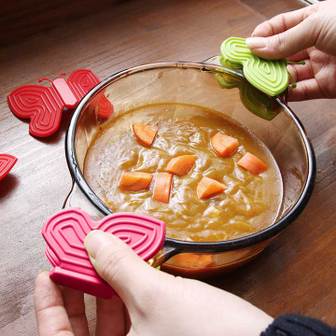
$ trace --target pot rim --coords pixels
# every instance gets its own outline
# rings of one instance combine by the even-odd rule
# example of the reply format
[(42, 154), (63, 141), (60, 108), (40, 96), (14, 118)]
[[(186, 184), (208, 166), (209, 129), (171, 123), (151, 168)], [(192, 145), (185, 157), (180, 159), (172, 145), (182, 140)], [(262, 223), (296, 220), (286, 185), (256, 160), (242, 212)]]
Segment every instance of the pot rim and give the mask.
[[(277, 102), (290, 117), (296, 126), (303, 142), (308, 166), (308, 174), (298, 200), (286, 214), (276, 222), (260, 231), (241, 237), (229, 240), (213, 242), (200, 242), (184, 241), (171, 238), (166, 238), (165, 243), (165, 247), (170, 247), (183, 252), (219, 252), (248, 247), (269, 239), (276, 235), (285, 228), (298, 217), (305, 207), (312, 193), (316, 172), (316, 161), (314, 151), (301, 122), (288, 105), (283, 102), (280, 98), (274, 98)], [(142, 65), (129, 68), (115, 73), (106, 78), (85, 95), (75, 110), (66, 134), (65, 145), (65, 151), (68, 167), (73, 179), (87, 198), (99, 211), (105, 215), (111, 214), (112, 212), (95, 193), (87, 183), (79, 167), (75, 151), (75, 135), (78, 119), (82, 110), (93, 96), (110, 84), (118, 80), (131, 74), (152, 69), (167, 68), (192, 68), (210, 72), (214, 71), (227, 73), (235, 76), (244, 77), (241, 72), (226, 68), (213, 64), (198, 62), (161, 62)]]

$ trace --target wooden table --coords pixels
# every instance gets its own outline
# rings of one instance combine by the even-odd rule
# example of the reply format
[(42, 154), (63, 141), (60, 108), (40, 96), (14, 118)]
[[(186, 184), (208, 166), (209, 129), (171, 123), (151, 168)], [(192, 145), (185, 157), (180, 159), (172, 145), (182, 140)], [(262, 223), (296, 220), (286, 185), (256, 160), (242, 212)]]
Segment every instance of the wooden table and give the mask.
[[(302, 5), (293, 0), (239, 0), (226, 1), (222, 0), (120, 1), (113, 3), (109, 1), (59, 1), (48, 2), (37, 0), (31, 1), (10, 2), (4, 6), (1, 19), (0, 86), (0, 152), (14, 153), (19, 159), (11, 175), (0, 184), (0, 280), (0, 335), (36, 335), (32, 299), (34, 278), (40, 270), (49, 268), (44, 255), (44, 245), (40, 233), (44, 218), (60, 208), (71, 182), (64, 155), (64, 135), (70, 116), (66, 116), (59, 134), (46, 141), (40, 141), (28, 136), (27, 124), (13, 117), (7, 106), (6, 96), (11, 89), (22, 84), (32, 82), (43, 75), (53, 77), (80, 67), (90, 67), (102, 78), (120, 69), (138, 64), (164, 60), (201, 60), (218, 53), (218, 46), (225, 37), (231, 35), (244, 36), (249, 34), (257, 23), (280, 12), (297, 8)], [(320, 318), (330, 323), (336, 323), (336, 288), (335, 284), (336, 246), (336, 198), (335, 193), (336, 181), (336, 130), (335, 123), (336, 113), (332, 101), (319, 101), (290, 104), (303, 122), (316, 151), (318, 170), (315, 190), (307, 208), (298, 220), (294, 223), (257, 259), (241, 269), (211, 281), (217, 285), (247, 299), (274, 316), (284, 312), (297, 312)]]

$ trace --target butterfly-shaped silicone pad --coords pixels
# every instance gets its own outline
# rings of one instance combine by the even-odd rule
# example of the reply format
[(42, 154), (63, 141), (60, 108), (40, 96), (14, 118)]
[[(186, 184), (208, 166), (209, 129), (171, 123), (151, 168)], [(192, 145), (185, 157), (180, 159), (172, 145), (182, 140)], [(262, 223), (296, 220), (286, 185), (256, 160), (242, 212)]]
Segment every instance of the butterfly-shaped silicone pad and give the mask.
[(86, 236), (91, 230), (100, 230), (114, 234), (130, 246), (139, 256), (145, 260), (152, 258), (163, 246), (165, 235), (165, 223), (147, 216), (130, 213), (116, 213), (108, 216), (101, 220), (96, 222), (92, 220), (88, 214), (79, 209), (68, 209), (58, 212), (47, 220), (42, 229), (42, 234), (47, 244), (46, 251), (46, 255), (53, 267), (50, 276), (56, 283), (82, 291), (99, 297), (108, 298), (112, 297), (114, 293), (113, 289), (103, 280), (98, 275), (92, 266), (83, 243)]
[(275, 102), (273, 98), (257, 89), (248, 82), (240, 78), (229, 75), (225, 73), (216, 73), (215, 77), (217, 81), (221, 87), (226, 89), (239, 88), (241, 101), (246, 108), (257, 116), (266, 120), (271, 120), (278, 115), (279, 111), (279, 107)]
[(221, 64), (225, 66), (235, 68), (242, 67), (245, 78), (256, 88), (270, 96), (277, 96), (287, 89), (289, 82), (289, 77), (287, 69), (287, 62), (284, 60), (266, 60), (252, 54), (245, 42), (245, 38), (231, 37), (221, 43)]
[[(29, 128), (29, 133), (33, 136), (41, 138), (51, 136), (59, 129), (61, 121), (62, 113), (65, 108), (70, 109), (75, 108), (84, 95), (100, 82), (98, 78), (91, 70), (85, 69), (79, 69), (71, 73), (67, 79), (59, 78), (53, 80), (51, 86), (35, 85), (24, 85), (13, 90), (7, 97), (9, 107), (13, 114), (19, 118), (24, 119), (30, 119)], [(105, 104), (104, 111), (104, 118), (108, 111), (112, 112), (112, 106), (109, 100), (104, 96), (105, 100), (101, 103)]]

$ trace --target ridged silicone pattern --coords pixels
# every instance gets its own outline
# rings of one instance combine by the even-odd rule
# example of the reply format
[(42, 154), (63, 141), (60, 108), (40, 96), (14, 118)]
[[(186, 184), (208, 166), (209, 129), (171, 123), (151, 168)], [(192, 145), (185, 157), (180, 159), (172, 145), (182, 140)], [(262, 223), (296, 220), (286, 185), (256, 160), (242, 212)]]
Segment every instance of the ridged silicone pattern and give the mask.
[(9, 154), (0, 154), (0, 181), (7, 176), (17, 161), (17, 158)]
[(230, 62), (242, 65), (243, 62), (247, 60), (253, 55), (247, 46), (244, 38), (236, 37), (229, 37), (229, 38), (223, 41), (220, 48), (222, 56), (230, 61)]
[[(29, 132), (32, 136), (42, 138), (51, 136), (59, 130), (61, 123), (62, 113), (65, 108), (70, 109), (75, 108), (81, 99), (95, 86), (101, 81), (97, 77), (90, 69), (78, 69), (70, 74), (66, 80), (63, 78), (57, 78), (51, 82), (52, 86), (34, 85), (24, 85), (15, 89), (8, 95), (7, 99), (9, 107), (13, 114), (21, 119), (29, 119)], [(100, 95), (97, 112), (97, 116), (103, 118), (108, 118), (113, 111), (113, 107), (109, 100), (104, 95)]]
[(221, 44), (221, 61), (222, 65), (236, 67), (239, 65), (243, 68), (243, 72), (245, 77), (250, 83), (261, 91), (271, 96), (277, 96), (287, 89), (289, 82), (289, 77), (287, 69), (287, 62), (284, 60), (266, 60), (252, 54), (245, 42), (245, 38), (234, 37), (230, 37)]
[(114, 234), (130, 246), (139, 256), (145, 260), (152, 258), (163, 246), (165, 235), (165, 223), (150, 217), (131, 213), (117, 213), (106, 217), (102, 220), (97, 222), (93, 221), (88, 214), (79, 209), (67, 209), (59, 212), (49, 218), (43, 226), (42, 233), (47, 245), (46, 250), (46, 256), (54, 267), (49, 276), (57, 283), (97, 296), (105, 298), (111, 298), (114, 294), (113, 289), (104, 281), (100, 278), (93, 268), (83, 244), (85, 238), (91, 230), (100, 230)]
[(288, 88), (289, 79), (286, 61), (277, 61), (265, 60), (260, 58), (253, 55), (250, 59), (244, 62), (243, 68), (243, 72), (246, 79), (254, 86), (263, 92), (272, 96), (278, 95)]

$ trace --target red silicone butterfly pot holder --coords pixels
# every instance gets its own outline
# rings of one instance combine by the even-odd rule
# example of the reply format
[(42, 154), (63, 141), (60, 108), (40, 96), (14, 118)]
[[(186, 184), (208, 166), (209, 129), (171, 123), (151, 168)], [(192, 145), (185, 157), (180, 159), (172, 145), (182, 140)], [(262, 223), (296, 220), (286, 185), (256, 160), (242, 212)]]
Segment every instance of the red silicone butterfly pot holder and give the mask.
[(47, 245), (46, 250), (46, 255), (53, 267), (50, 276), (56, 283), (69, 287), (103, 298), (110, 298), (114, 295), (114, 291), (105, 281), (101, 279), (93, 268), (83, 244), (86, 235), (92, 230), (100, 230), (114, 234), (126, 243), (143, 259), (147, 260), (154, 256), (163, 246), (165, 235), (165, 223), (147, 216), (140, 215), (129, 213), (116, 213), (108, 216), (101, 220), (96, 222), (92, 220), (88, 214), (79, 209), (67, 209), (59, 212), (49, 218), (43, 226), (42, 233)]
[(9, 154), (0, 154), (0, 181), (7, 176), (17, 161), (17, 158)]
[[(33, 136), (42, 138), (50, 136), (55, 133), (59, 129), (61, 121), (62, 113), (64, 109), (74, 109), (82, 98), (94, 87), (101, 81), (97, 77), (90, 69), (78, 69), (72, 73), (66, 80), (63, 78), (57, 78), (51, 81), (52, 86), (34, 85), (25, 85), (17, 88), (10, 93), (7, 98), (10, 109), (15, 116), (22, 119), (30, 119), (29, 128), (29, 133)], [(104, 105), (104, 117), (107, 113), (107, 110), (112, 113), (113, 108), (108, 99), (104, 96), (102, 102)]]

